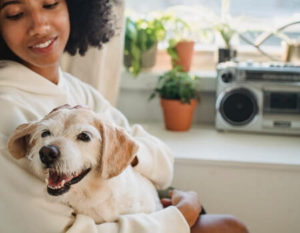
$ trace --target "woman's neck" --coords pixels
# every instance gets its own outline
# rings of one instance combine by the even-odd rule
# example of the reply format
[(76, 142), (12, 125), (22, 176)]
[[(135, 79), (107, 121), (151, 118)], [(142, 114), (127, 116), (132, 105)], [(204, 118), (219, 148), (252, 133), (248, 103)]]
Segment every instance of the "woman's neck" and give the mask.
[(55, 84), (58, 84), (59, 80), (59, 65), (44, 67), (30, 66), (32, 65), (25, 64), (26, 66), (35, 72), (39, 74), (46, 79)]

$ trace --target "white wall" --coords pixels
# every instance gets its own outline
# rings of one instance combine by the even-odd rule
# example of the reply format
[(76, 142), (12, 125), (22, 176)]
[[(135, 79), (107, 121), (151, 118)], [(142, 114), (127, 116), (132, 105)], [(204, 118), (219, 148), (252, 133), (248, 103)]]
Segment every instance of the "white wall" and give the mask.
[(186, 190), (194, 190), (198, 192), (201, 200), (208, 213), (225, 214), (232, 214), (236, 216), (244, 222), (252, 233), (296, 233), (300, 232), (300, 224), (299, 220), (300, 214), (300, 174), (299, 167), (295, 167), (283, 165), (270, 165), (216, 162), (196, 160), (176, 160), (175, 167), (174, 186)]

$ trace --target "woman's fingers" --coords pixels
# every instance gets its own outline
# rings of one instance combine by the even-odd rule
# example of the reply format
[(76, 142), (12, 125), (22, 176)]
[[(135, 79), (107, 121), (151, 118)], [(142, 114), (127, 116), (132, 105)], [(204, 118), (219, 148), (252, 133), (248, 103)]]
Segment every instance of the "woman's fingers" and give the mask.
[(164, 208), (165, 208), (172, 205), (172, 203), (171, 199), (166, 198), (162, 198), (161, 201), (162, 204)]

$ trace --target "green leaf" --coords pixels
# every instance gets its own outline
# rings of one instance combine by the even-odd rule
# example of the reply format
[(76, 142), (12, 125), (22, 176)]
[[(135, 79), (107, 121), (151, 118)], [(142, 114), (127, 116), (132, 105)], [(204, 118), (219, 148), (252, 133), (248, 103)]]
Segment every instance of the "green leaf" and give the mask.
[(169, 99), (173, 99), (182, 100), (180, 101), (184, 103), (186, 102), (190, 103), (190, 99), (196, 98), (196, 94), (198, 85), (197, 86), (199, 80), (193, 76), (186, 72), (181, 71), (177, 66), (176, 68), (164, 73), (164, 74), (158, 77), (158, 81), (156, 86), (149, 98), (149, 99), (153, 99), (156, 95), (156, 94), (163, 98)]
[(141, 54), (146, 51), (150, 49), (158, 42), (164, 39), (166, 34), (166, 30), (160, 18), (148, 19), (142, 19), (134, 20), (129, 17), (126, 18), (125, 42), (124, 51), (124, 55), (130, 57), (131, 65), (126, 69), (135, 76), (137, 76), (141, 70)]

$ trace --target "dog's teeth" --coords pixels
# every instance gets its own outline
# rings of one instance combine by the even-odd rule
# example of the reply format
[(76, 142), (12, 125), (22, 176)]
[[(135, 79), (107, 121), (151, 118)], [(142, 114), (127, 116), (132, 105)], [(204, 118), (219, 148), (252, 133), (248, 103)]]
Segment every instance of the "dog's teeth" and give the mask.
[(47, 185), (49, 182), (49, 180), (46, 176), (45, 181)]

